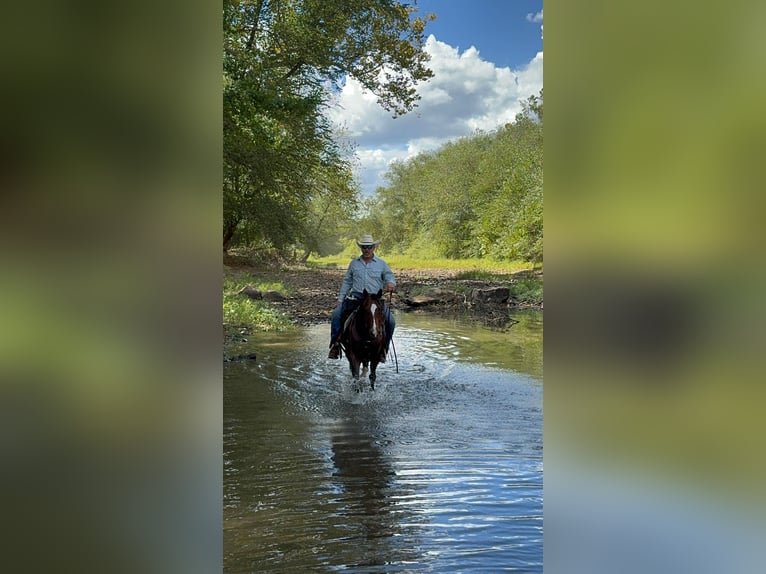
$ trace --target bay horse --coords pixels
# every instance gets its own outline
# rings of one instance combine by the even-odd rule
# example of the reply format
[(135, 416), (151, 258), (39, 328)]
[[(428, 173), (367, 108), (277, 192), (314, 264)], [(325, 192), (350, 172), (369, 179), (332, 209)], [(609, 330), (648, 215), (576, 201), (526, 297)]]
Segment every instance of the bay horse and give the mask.
[(358, 381), (360, 377), (360, 367), (364, 367), (361, 376), (362, 380), (367, 374), (369, 369), (369, 377), (371, 388), (375, 389), (376, 370), (385, 347), (386, 336), (383, 312), (384, 306), (381, 299), (383, 291), (379, 290), (376, 294), (369, 294), (365, 288), (362, 300), (347, 320), (348, 326), (342, 331), (341, 340), (341, 345), (348, 360), (353, 378)]

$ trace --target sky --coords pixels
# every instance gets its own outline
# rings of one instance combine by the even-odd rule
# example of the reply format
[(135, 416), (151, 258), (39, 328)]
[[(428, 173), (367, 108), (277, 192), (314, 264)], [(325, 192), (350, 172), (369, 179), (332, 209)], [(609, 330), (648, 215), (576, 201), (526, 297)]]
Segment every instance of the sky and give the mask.
[(377, 104), (375, 96), (362, 90), (356, 81), (349, 79), (340, 93), (338, 104), (331, 112), (331, 118), (355, 145), (358, 166), (356, 172), (364, 196), (371, 196), (378, 186), (386, 185), (384, 175), (393, 160), (405, 160), (421, 152), (435, 150), (452, 140), (473, 134), (478, 130), (490, 131), (513, 120), (522, 107), (520, 103), (543, 88), (542, 0), (418, 0), (419, 14), (435, 13), (437, 18), (426, 26), (426, 51), (432, 56), (428, 64), (435, 74), (431, 80), (419, 86), (418, 91), (422, 98), (414, 111), (395, 119)]

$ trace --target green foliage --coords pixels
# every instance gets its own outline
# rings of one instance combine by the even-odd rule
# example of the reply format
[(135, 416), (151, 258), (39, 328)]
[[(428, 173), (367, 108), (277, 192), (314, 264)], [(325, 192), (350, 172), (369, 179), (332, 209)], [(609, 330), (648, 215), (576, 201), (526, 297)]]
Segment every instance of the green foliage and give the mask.
[(381, 106), (395, 115), (406, 113), (417, 104), (416, 84), (433, 75), (425, 65), (429, 56), (422, 50), (426, 19), (413, 17), (414, 9), (406, 4), (384, 0), (224, 0), (223, 9), (223, 169), (224, 248), (266, 241), (278, 249), (301, 245), (305, 252), (330, 252), (336, 245), (357, 206), (358, 192), (353, 182), (349, 151), (341, 148), (324, 113), (338, 84), (347, 76), (354, 77), (377, 96)]
[(357, 210), (358, 202), (358, 192), (349, 172), (336, 174), (334, 178), (328, 178), (322, 192), (318, 193), (313, 199), (308, 207), (301, 241), (304, 252), (302, 257), (304, 261), (313, 253), (324, 255), (335, 253), (342, 249), (344, 237), (349, 233), (351, 225), (350, 213)]
[(254, 301), (242, 296), (235, 298), (231, 296), (224, 296), (223, 309), (224, 324), (230, 326), (245, 326), (263, 331), (278, 330), (289, 328), (291, 324), (284, 314), (272, 308), (260, 301)]
[(543, 258), (543, 100), (541, 91), (539, 96), (530, 97), (513, 123), (504, 126), (492, 133), (480, 133), (451, 142), (435, 152), (424, 153), (405, 162), (394, 162), (386, 175), (387, 185), (378, 189), (370, 204), (370, 215), (364, 219), (363, 224), (385, 238), (386, 249), (396, 253), (435, 258), (468, 258), (477, 257), (508, 261), (519, 259), (539, 263)]
[(540, 304), (543, 300), (543, 284), (542, 279), (534, 277), (526, 277), (517, 279), (510, 283), (510, 291), (511, 297), (522, 303), (535, 304)]
[(243, 275), (235, 275), (224, 277), (223, 310), (224, 329), (231, 330), (238, 327), (244, 327), (264, 331), (289, 329), (292, 325), (288, 318), (282, 313), (270, 307), (267, 302), (252, 299), (237, 292), (248, 283), (262, 292), (270, 290), (286, 293), (284, 286), (278, 283), (256, 282), (248, 281), (248, 277)]

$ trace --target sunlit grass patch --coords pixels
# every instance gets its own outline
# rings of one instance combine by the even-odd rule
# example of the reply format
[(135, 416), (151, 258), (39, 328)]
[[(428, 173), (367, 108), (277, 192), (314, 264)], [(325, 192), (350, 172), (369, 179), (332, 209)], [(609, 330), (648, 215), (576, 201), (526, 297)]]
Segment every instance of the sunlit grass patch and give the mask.
[(383, 256), (392, 268), (406, 270), (416, 270), (437, 269), (455, 271), (462, 273), (486, 274), (486, 279), (491, 279), (500, 274), (510, 274), (521, 270), (532, 269), (532, 263), (518, 261), (512, 262), (473, 258), (472, 259), (418, 258), (407, 255), (393, 255), (389, 256)]
[(292, 327), (292, 323), (284, 313), (274, 308), (266, 301), (256, 300), (238, 292), (246, 285), (250, 285), (262, 292), (269, 291), (276, 291), (286, 295), (289, 291), (279, 282), (263, 282), (255, 281), (248, 273), (235, 273), (225, 275), (223, 285), (223, 318), (224, 326), (228, 328), (245, 327), (263, 331), (284, 330)]
[(257, 301), (236, 294), (234, 295), (224, 295), (223, 310), (223, 316), (224, 324), (232, 327), (243, 326), (251, 327), (258, 330), (281, 330), (289, 328), (291, 324), (288, 318), (282, 312), (272, 308), (265, 302)]
[[(442, 270), (455, 271), (465, 274), (475, 273), (476, 277), (465, 276), (458, 278), (497, 279), (497, 275), (510, 274), (524, 270), (530, 270), (534, 267), (531, 262), (515, 261), (499, 261), (475, 258), (467, 259), (421, 258), (410, 255), (392, 254), (387, 254), (383, 251), (377, 251), (378, 255), (385, 260), (394, 271), (419, 270), (437, 269)], [(351, 258), (347, 252), (338, 255), (323, 257), (311, 257), (307, 263), (311, 266), (319, 268), (346, 268)]]

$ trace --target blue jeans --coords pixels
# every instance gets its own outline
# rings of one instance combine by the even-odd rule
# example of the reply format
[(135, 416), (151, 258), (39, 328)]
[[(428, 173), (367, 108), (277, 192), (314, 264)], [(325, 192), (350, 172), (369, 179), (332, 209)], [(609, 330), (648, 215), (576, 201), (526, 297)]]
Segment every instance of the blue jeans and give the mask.
[[(344, 307), (349, 314), (354, 309), (358, 301), (350, 300), (345, 300), (343, 304), (336, 307), (333, 312), (331, 318), (331, 344), (339, 338), (342, 326), (342, 318)], [(393, 314), (387, 304), (383, 301), (383, 312), (386, 328), (386, 352), (388, 352), (395, 327), (395, 322)]]

